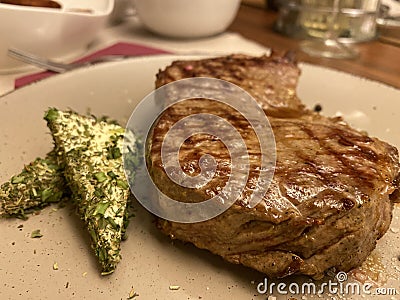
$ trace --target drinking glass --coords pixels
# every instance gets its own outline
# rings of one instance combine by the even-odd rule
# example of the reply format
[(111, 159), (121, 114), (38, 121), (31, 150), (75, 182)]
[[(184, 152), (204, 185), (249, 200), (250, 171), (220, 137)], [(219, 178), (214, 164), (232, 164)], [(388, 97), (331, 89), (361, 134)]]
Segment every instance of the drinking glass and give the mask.
[(327, 19), (327, 29), (324, 33), (321, 38), (303, 41), (300, 45), (300, 49), (304, 52), (312, 56), (324, 57), (331, 58), (340, 58), (345, 59), (354, 58), (358, 56), (358, 52), (354, 49), (349, 46), (338, 41), (338, 31), (336, 27), (341, 7), (341, 0), (332, 0), (331, 7), (318, 7), (318, 5), (313, 6), (309, 5), (304, 6), (304, 10), (309, 10), (313, 13), (319, 13), (329, 12)]

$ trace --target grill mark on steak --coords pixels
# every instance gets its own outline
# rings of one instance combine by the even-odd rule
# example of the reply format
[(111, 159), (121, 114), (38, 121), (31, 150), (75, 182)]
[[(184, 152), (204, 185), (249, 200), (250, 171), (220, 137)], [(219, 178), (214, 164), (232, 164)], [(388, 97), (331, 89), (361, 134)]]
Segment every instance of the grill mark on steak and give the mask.
[[(218, 164), (215, 177), (218, 178), (218, 182), (212, 181), (202, 189), (202, 194), (208, 199), (218, 194), (225, 185), (229, 178), (231, 172), (230, 157), (226, 147), (222, 143), (219, 139), (214, 138), (210, 139), (210, 135), (202, 134), (196, 134), (190, 138), (190, 143), (182, 145), (180, 149), (180, 161), (183, 162), (183, 170), (189, 170), (188, 174), (193, 176), (191, 169), (199, 171), (199, 158), (205, 154), (210, 154), (216, 158)], [(212, 110), (211, 112), (221, 117), (226, 119), (231, 123), (236, 125), (245, 141), (257, 141), (257, 142), (246, 143), (250, 160), (251, 175), (250, 176), (240, 201), (243, 206), (247, 206), (247, 200), (251, 194), (255, 187), (253, 178), (258, 178), (260, 162), (260, 147), (256, 138), (256, 135), (246, 119), (231, 107), (224, 104), (219, 103), (215, 104), (219, 109), (218, 111)], [(170, 129), (173, 124), (187, 116), (187, 111), (189, 107), (190, 114), (208, 113), (211, 111), (207, 108), (214, 103), (208, 100), (194, 100), (183, 101), (171, 107), (167, 108), (164, 114), (158, 121), (161, 126), (154, 127), (152, 135), (156, 138), (152, 142), (151, 155), (159, 159), (153, 161), (158, 167), (162, 167), (160, 155), (162, 142), (166, 134)], [(178, 186), (169, 180), (169, 184), (173, 185), (179, 190)], [(181, 131), (190, 131), (190, 128), (186, 127)]]
[(398, 150), (392, 146), (349, 127), (340, 117), (328, 118), (306, 109), (297, 97), (295, 91), (300, 71), (292, 59), (275, 55), (258, 57), (236, 55), (196, 61), (178, 61), (157, 74), (156, 87), (182, 78), (202, 76), (214, 77), (232, 82), (245, 89), (260, 103), (269, 119), (276, 139), (277, 161), (274, 177), (261, 203), (252, 209), (247, 206), (247, 197), (253, 190), (258, 175), (257, 168), (260, 164), (260, 150), (248, 125), (236, 112), (204, 99), (190, 100), (167, 110), (154, 126), (148, 164), (153, 179), (163, 192), (179, 201), (190, 202), (204, 201), (217, 193), (224, 185), (230, 173), (230, 161), (227, 153), (216, 138), (209, 139), (205, 136), (194, 136), (184, 143), (179, 155), (188, 173), (198, 171), (198, 155), (209, 153), (218, 161), (217, 177), (204, 189), (194, 190), (182, 189), (171, 183), (162, 168), (159, 153), (163, 137), (170, 126), (183, 117), (205, 111), (224, 117), (242, 134), (250, 153), (251, 169), (245, 191), (234, 205), (222, 214), (210, 220), (192, 224), (183, 224), (157, 219), (157, 228), (174, 238), (189, 242), (221, 256), (229, 262), (245, 265), (265, 273), (269, 276), (280, 277), (298, 273), (320, 278), (326, 270), (333, 267), (339, 270), (347, 271), (361, 264), (374, 248), (377, 240), (387, 231), (391, 220), (392, 202), (400, 198), (399, 188), (400, 180)]

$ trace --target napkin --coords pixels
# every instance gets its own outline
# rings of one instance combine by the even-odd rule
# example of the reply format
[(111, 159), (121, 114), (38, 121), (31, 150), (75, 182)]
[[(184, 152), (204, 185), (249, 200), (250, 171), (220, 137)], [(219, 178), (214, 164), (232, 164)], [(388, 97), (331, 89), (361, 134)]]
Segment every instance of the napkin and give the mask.
[(136, 43), (152, 47), (166, 50), (178, 55), (197, 54), (224, 55), (235, 53), (240, 53), (252, 55), (260, 55), (269, 53), (269, 49), (255, 42), (244, 37), (239, 33), (227, 31), (219, 34), (202, 38), (190, 39), (164, 37), (153, 33), (145, 29), (139, 19), (136, 16), (129, 18), (118, 26), (111, 26), (102, 31), (97, 37), (95, 46), (114, 42), (114, 43), (122, 41)]
[[(92, 59), (97, 58), (108, 55), (140, 56), (145, 55), (167, 54), (172, 52), (161, 49), (151, 47), (140, 44), (124, 42), (119, 42), (112, 45), (97, 51), (81, 58), (74, 62), (84, 62)], [(30, 74), (16, 79), (14, 85), (16, 89), (20, 87), (42, 79), (58, 74), (51, 71), (44, 71), (38, 73)]]

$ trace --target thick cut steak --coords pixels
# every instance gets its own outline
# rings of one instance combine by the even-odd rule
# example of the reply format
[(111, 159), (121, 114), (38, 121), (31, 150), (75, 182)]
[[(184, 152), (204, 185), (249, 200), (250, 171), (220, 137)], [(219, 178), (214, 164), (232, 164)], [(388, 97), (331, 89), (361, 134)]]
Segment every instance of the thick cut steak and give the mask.
[(277, 160), (275, 172), (271, 185), (261, 202), (254, 208), (249, 208), (248, 199), (257, 182), (260, 151), (254, 132), (239, 112), (224, 104), (205, 99), (193, 99), (181, 102), (168, 108), (155, 124), (149, 141), (148, 164), (151, 175), (157, 186), (168, 196), (183, 202), (198, 202), (211, 198), (223, 188), (229, 177), (231, 170), (229, 153), (218, 137), (202, 134), (192, 135), (180, 148), (179, 157), (182, 168), (189, 176), (199, 173), (198, 159), (205, 154), (210, 154), (216, 159), (218, 166), (214, 178), (204, 187), (197, 189), (184, 188), (171, 181), (166, 174), (160, 157), (161, 145), (165, 135), (174, 123), (191, 114), (206, 112), (225, 117), (241, 134), (247, 145), (250, 161), (250, 174), (244, 191), (234, 205), (222, 214), (207, 221), (196, 223), (179, 223), (158, 219), (157, 227), (172, 238), (190, 242), (199, 247), (221, 256), (227, 261), (253, 268), (273, 277), (281, 277), (296, 273), (321, 278), (326, 270), (331, 268), (347, 271), (361, 264), (375, 247), (377, 241), (387, 230), (390, 224), (394, 198), (398, 196), (399, 182), (399, 161), (397, 148), (354, 129), (338, 118), (328, 118), (306, 109), (296, 95), (295, 91), (300, 71), (291, 59), (275, 55), (258, 57), (236, 55), (224, 57), (194, 61), (177, 61), (157, 75), (156, 87), (179, 79), (193, 77), (213, 77), (233, 82), (247, 91), (260, 103), (269, 119), (276, 141)]

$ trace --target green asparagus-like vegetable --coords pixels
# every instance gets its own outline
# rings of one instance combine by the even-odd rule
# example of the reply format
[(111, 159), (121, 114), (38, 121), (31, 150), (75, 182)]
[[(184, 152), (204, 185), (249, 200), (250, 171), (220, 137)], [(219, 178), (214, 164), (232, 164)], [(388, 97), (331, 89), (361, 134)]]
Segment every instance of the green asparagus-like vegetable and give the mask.
[(5, 217), (16, 217), (26, 219), (28, 214), (45, 207), (53, 203), (59, 202), (64, 196), (68, 195), (68, 189), (65, 182), (63, 174), (63, 168), (58, 164), (57, 157), (54, 150), (47, 154), (45, 158), (38, 158), (29, 164), (25, 166), (21, 173), (12, 177), (9, 181), (1, 185), (0, 190), (0, 216)]
[(91, 117), (82, 116), (70, 111), (65, 112), (52, 108), (47, 111), (45, 117), (58, 149), (57, 153), (65, 165), (64, 175), (72, 193), (72, 198), (77, 207), (77, 211), (86, 224), (92, 240), (92, 246), (97, 256), (101, 266), (103, 275), (112, 273), (120, 259), (120, 243), (123, 238), (127, 221), (127, 206), (130, 194), (128, 185), (125, 178), (122, 156), (124, 134), (125, 130), (120, 126), (97, 120)]

